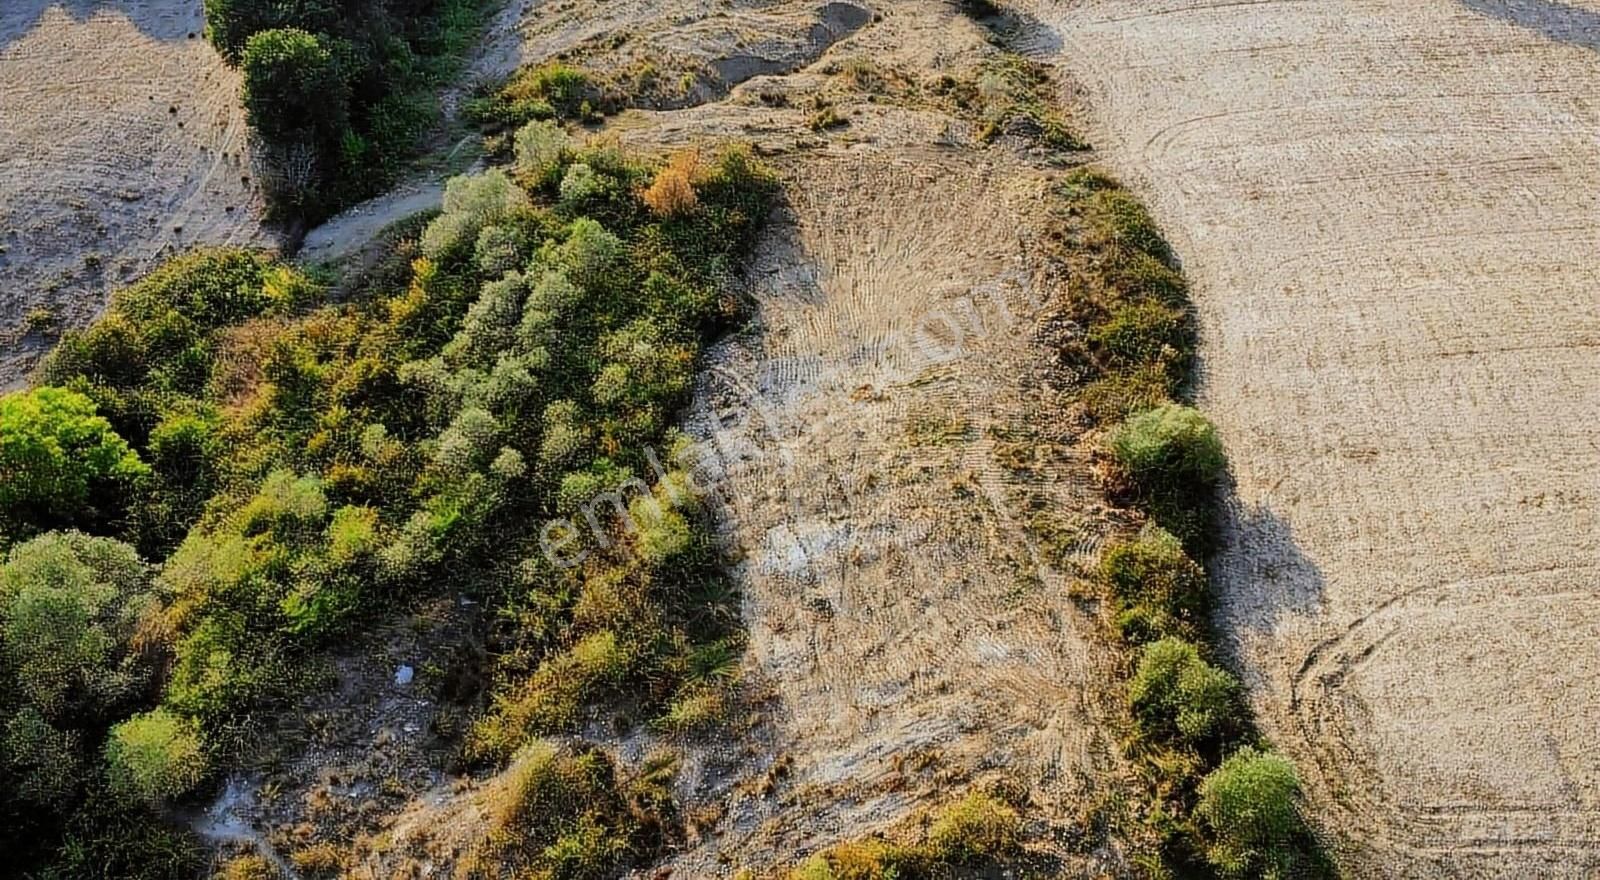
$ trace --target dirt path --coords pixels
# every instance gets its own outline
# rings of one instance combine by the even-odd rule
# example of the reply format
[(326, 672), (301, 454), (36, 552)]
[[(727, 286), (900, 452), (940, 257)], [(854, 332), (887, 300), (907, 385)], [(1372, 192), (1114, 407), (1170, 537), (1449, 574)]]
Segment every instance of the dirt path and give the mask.
[(199, 0), (130, 0), (113, 4), (74, 0), (8, 0), (0, 6), (0, 290), (0, 386), (14, 385), (49, 345), (49, 337), (25, 326), (30, 313), (42, 308), (53, 318), (53, 330), (80, 326), (99, 313), (107, 294), (176, 252), (201, 244), (271, 244), (259, 223), (260, 197), (250, 183), (243, 110), (237, 104), (238, 80), (201, 36), (203, 21)]
[(1225, 552), (1216, 564), (1226, 599), (1218, 622), (1234, 645), (1269, 734), (1302, 764), (1320, 820), (1346, 844), (1346, 862), (1361, 876), (1592, 876), (1600, 866), (1600, 752), (1593, 739), (1600, 708), (1600, 189), (1600, 3), (1493, 0), (1341, 0), (1250, 2), (1123, 0), (1037, 6), (1039, 50), (1060, 58), (1084, 86), (1109, 162), (1143, 188), (1195, 280), (1205, 335), (1205, 404), (1224, 430), (1238, 483)]

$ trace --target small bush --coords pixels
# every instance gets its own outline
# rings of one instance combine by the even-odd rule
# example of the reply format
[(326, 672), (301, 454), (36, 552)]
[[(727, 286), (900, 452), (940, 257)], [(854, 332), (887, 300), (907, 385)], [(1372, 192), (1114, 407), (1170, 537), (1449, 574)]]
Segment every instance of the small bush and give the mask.
[(1315, 875), (1299, 843), (1306, 832), (1297, 807), (1301, 788), (1294, 765), (1283, 756), (1246, 747), (1228, 758), (1202, 781), (1196, 814), (1211, 837), (1206, 856), (1219, 873), (1228, 878), (1260, 877), (1283, 880)]
[(868, 839), (861, 841), (841, 843), (808, 860), (790, 874), (788, 880), (899, 880), (906, 875), (902, 869), (913, 868), (920, 860), (919, 855), (907, 848), (881, 840)]
[(658, 216), (669, 217), (687, 214), (696, 208), (698, 201), (693, 185), (699, 173), (700, 158), (697, 150), (686, 150), (674, 154), (666, 166), (658, 172), (653, 183), (643, 194), (643, 200)]
[(1011, 854), (1020, 847), (1020, 819), (1015, 809), (986, 793), (975, 791), (941, 813), (929, 830), (926, 848), (930, 857), (949, 864), (964, 864)]
[(560, 62), (549, 62), (524, 68), (514, 74), (500, 87), (488, 90), (469, 101), (464, 110), (469, 121), (489, 129), (517, 128), (530, 122), (556, 119), (590, 121), (611, 107), (614, 102), (587, 73), (580, 69)]
[(1129, 686), (1129, 702), (1141, 733), (1146, 737), (1184, 747), (1204, 747), (1224, 741), (1234, 733), (1241, 710), (1238, 683), (1230, 674), (1204, 661), (1194, 645), (1175, 638), (1165, 638), (1143, 647), (1138, 668)]
[(1220, 439), (1213, 424), (1200, 412), (1188, 406), (1169, 404), (1134, 415), (1114, 435), (1110, 443), (1119, 463), (1139, 487), (1151, 490), (1209, 487), (1221, 477), (1227, 465)]
[(1101, 576), (1111, 590), (1124, 636), (1136, 644), (1169, 635), (1198, 635), (1208, 603), (1207, 583), (1204, 570), (1186, 554), (1180, 540), (1169, 532), (1153, 524), (1146, 526), (1137, 539), (1114, 546), (1102, 556)]
[(569, 140), (564, 130), (555, 122), (548, 120), (536, 120), (528, 123), (518, 130), (514, 138), (514, 151), (517, 170), (540, 177), (559, 161), (563, 152), (568, 146)]
[(154, 803), (186, 793), (198, 783), (204, 774), (206, 763), (198, 731), (193, 723), (164, 709), (157, 709), (134, 717), (113, 727), (105, 748), (107, 777), (113, 791), (123, 796)]

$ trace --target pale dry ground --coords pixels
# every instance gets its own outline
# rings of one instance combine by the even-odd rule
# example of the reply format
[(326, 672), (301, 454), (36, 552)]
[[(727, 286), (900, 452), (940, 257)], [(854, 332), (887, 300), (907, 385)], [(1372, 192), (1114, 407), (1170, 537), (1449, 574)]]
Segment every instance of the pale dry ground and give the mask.
[(1336, 0), (1230, 3), (1185, 0), (1037, 4), (1037, 47), (1075, 74), (1099, 123), (1091, 139), (1147, 196), (1194, 280), (1204, 335), (1204, 405), (1221, 426), (1238, 484), (1224, 551), (1215, 566), (1224, 601), (1218, 624), (1244, 670), (1266, 731), (1302, 767), (1318, 822), (1335, 837), (1353, 875), (1376, 877), (1594, 877), (1600, 862), (1600, 354), (1600, 4), (1497, 0)]
[(174, 253), (200, 244), (275, 245), (259, 224), (260, 198), (250, 182), (244, 114), (238, 103), (238, 80), (204, 39), (200, 0), (4, 0), (0, 10), (0, 290), (0, 386), (15, 385), (48, 346), (48, 337), (25, 333), (24, 318), (37, 306), (50, 309), (62, 329), (82, 326), (100, 312), (108, 292), (140, 276)]
[[(723, 528), (747, 556), (735, 571), (744, 592), (751, 676), (771, 688), (778, 752), (790, 759), (789, 784), (775, 801), (739, 803), (721, 848), (754, 863), (887, 827), (913, 810), (994, 774), (1018, 780), (1030, 791), (1036, 817), (1066, 824), (1121, 782), (1113, 732), (1115, 661), (1092, 638), (1096, 623), (1068, 598), (1069, 574), (1046, 565), (1026, 526), (1037, 509), (1091, 513), (1098, 499), (1086, 461), (1065, 452), (1035, 413), (1052, 411), (1035, 380), (1039, 358), (1030, 341), (1041, 305), (1054, 291), (1032, 260), (1030, 217), (1044, 213), (1041, 177), (1029, 168), (994, 158), (903, 147), (808, 155), (787, 166), (795, 202), (754, 265), (758, 326), (717, 349), (690, 416), (690, 431), (708, 444)], [(999, 464), (1007, 441), (1026, 451), (1033, 467), (1011, 470)], [(941, 772), (926, 778), (906, 768), (925, 755)]]

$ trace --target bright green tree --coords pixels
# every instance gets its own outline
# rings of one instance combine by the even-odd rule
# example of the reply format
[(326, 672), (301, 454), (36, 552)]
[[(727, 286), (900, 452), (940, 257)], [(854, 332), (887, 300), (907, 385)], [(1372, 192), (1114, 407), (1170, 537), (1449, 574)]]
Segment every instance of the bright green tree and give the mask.
[(1313, 865), (1304, 864), (1296, 839), (1306, 833), (1298, 809), (1300, 785), (1293, 763), (1278, 754), (1245, 747), (1227, 759), (1202, 781), (1197, 814), (1212, 838), (1206, 856), (1224, 878), (1257, 877), (1271, 879), (1317, 876)]
[(15, 540), (51, 526), (99, 523), (119, 512), (133, 486), (150, 472), (129, 445), (114, 432), (109, 422), (98, 415), (94, 404), (83, 394), (62, 388), (45, 387), (0, 397), (0, 529)]

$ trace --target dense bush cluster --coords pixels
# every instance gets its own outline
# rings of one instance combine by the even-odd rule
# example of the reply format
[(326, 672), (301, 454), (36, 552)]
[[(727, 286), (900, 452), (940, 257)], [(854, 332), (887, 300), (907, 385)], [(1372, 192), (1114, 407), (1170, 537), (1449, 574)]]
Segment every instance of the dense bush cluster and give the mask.
[(591, 121), (603, 113), (616, 112), (620, 99), (584, 70), (559, 61), (551, 61), (521, 68), (502, 83), (482, 86), (467, 103), (464, 113), (470, 121), (491, 131), (518, 129), (532, 121), (555, 120)]
[[(450, 182), (442, 210), (402, 252), (411, 265), (397, 286), (342, 305), (320, 304), (316, 284), (296, 271), (242, 251), (205, 251), (176, 261), (118, 295), (99, 322), (64, 339), (41, 373), (46, 386), (5, 400), (3, 454), (30, 465), (0, 469), (0, 491), (18, 499), (5, 535), (17, 544), (0, 576), (0, 655), (17, 687), (0, 693), (7, 816), (45, 799), (58, 811), (12, 829), (49, 828), (33, 857), (61, 866), (102, 848), (165, 848), (171, 859), (141, 854), (154, 878), (193, 855), (153, 817), (155, 806), (182, 795), (226, 759), (241, 721), (308, 682), (308, 660), (373, 617), (447, 592), (474, 596), (493, 610), (496, 688), (482, 717), (467, 733), (467, 759), (489, 763), (517, 756), (533, 792), (560, 782), (590, 813), (505, 817), (541, 854), (527, 864), (566, 877), (645, 856), (653, 831), (626, 806), (638, 791), (605, 801), (597, 753), (528, 757), (538, 734), (575, 732), (597, 703), (615, 717), (682, 730), (715, 720), (739, 646), (734, 597), (720, 571), (686, 467), (690, 446), (670, 431), (702, 347), (736, 312), (722, 285), (768, 211), (775, 184), (743, 149), (728, 149), (709, 161), (677, 157), (659, 171), (610, 149), (574, 150), (557, 130), (536, 125), (521, 133), (518, 166)], [(87, 499), (118, 498), (116, 510), (87, 505)], [(549, 792), (524, 803), (568, 804)]]
[(376, 192), (392, 181), (421, 131), (437, 116), (436, 90), (470, 39), (486, 0), (206, 0), (207, 34), (223, 56), (244, 72), (244, 104), (260, 142), (257, 157), (272, 205), (285, 216), (315, 219)]
[[(180, 777), (192, 784), (204, 766), (198, 751), (170, 750), (172, 742), (140, 734), (143, 721), (118, 722), (155, 703), (171, 650), (162, 589), (132, 547), (110, 538), (92, 537), (76, 531), (54, 531), (12, 546), (0, 568), (0, 842), (14, 868), (39, 860), (54, 861), (55, 876), (158, 877), (191, 864), (194, 850), (154, 819), (147, 805), (176, 791), (160, 783)], [(51, 860), (50, 846), (65, 830), (72, 847)], [(114, 827), (117, 839), (109, 842), (94, 829)]]
[(1130, 648), (1134, 666), (1127, 693), (1133, 729), (1128, 748), (1152, 790), (1149, 822), (1160, 838), (1163, 869), (1180, 876), (1307, 878), (1327, 875), (1329, 868), (1299, 814), (1299, 782), (1289, 761), (1264, 749), (1249, 721), (1240, 683), (1212, 660), (1207, 644), (1210, 597), (1205, 571), (1196, 560), (1212, 549), (1216, 492), (1227, 466), (1217, 429), (1199, 411), (1177, 402), (1192, 362), (1194, 341), (1183, 280), (1166, 243), (1142, 206), (1112, 180), (1088, 169), (1070, 173), (1062, 187), (1072, 259), (1083, 280), (1069, 304), (1073, 324), (1083, 330), (1066, 341), (1063, 361), (1075, 370), (1087, 418), (1106, 429), (1117, 496), (1141, 510), (1149, 521), (1137, 535), (1104, 551), (1099, 573), (1117, 633)]

